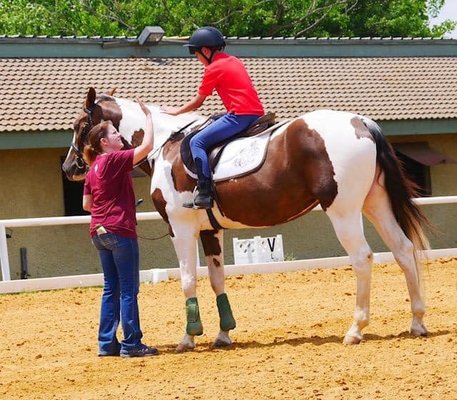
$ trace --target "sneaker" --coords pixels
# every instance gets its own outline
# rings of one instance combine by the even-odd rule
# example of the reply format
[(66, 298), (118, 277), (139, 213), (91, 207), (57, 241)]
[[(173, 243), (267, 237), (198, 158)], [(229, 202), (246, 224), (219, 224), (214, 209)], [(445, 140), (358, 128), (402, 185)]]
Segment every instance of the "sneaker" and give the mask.
[(99, 357), (118, 357), (120, 354), (120, 344), (115, 345), (117, 346), (111, 346), (114, 348), (107, 350), (103, 350), (99, 349), (98, 354)]
[(156, 348), (142, 344), (140, 347), (134, 349), (128, 350), (121, 350), (120, 355), (121, 357), (126, 358), (133, 357), (137, 357), (154, 356), (159, 354), (159, 352)]
[(112, 352), (108, 352), (100, 351), (99, 350), (98, 357), (117, 357), (121, 354), (120, 353), (119, 351), (111, 353)]

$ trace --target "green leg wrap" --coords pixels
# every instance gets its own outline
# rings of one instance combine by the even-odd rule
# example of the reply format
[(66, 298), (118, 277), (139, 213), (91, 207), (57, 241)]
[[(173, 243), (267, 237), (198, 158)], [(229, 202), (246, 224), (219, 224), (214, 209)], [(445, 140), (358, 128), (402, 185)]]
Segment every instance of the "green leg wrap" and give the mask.
[(223, 331), (228, 331), (234, 329), (236, 326), (236, 322), (233, 316), (229, 301), (225, 292), (216, 298), (218, 310), (220, 318), (220, 329)]
[(200, 317), (199, 310), (198, 302), (196, 297), (186, 299), (186, 310), (187, 324), (186, 331), (188, 335), (194, 336), (198, 336), (203, 334), (203, 328)]

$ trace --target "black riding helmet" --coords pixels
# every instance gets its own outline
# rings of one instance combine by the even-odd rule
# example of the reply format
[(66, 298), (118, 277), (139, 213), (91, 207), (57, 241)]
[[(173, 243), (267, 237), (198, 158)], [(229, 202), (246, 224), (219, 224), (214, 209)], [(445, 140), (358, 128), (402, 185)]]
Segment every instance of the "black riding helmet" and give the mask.
[[(215, 51), (224, 49), (226, 44), (223, 36), (221, 32), (217, 29), (213, 27), (208, 26), (197, 29), (190, 38), (188, 43), (183, 46), (188, 47), (190, 54), (195, 54), (196, 51), (203, 55), (206, 60), (211, 63)], [(211, 56), (208, 58), (204, 56), (201, 52), (202, 47), (206, 47), (211, 49)]]

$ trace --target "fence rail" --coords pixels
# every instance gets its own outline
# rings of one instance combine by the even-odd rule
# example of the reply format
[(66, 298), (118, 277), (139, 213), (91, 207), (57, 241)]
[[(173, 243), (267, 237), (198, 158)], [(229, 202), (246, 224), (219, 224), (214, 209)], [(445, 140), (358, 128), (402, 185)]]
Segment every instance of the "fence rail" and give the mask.
[[(74, 216), (70, 217), (54, 217), (34, 218), (12, 219), (6, 219), (0, 220), (0, 260), (2, 276), (3, 281), (11, 281), (10, 268), (8, 253), (7, 242), (6, 228), (19, 227), (53, 226), (62, 225), (87, 224), (90, 222), (90, 216)], [(442, 196), (438, 197), (430, 197), (413, 199), (417, 204), (422, 205), (450, 204), (457, 203), (457, 196)], [(289, 262), (265, 264), (263, 268), (270, 272), (274, 270), (285, 271), (288, 267), (281, 264), (288, 265), (295, 270), (297, 265), (312, 260), (297, 260)], [(150, 220), (160, 220), (161, 218), (158, 212), (144, 212), (136, 214), (139, 221)], [(443, 249), (438, 251), (436, 257), (447, 255), (457, 255), (457, 249)], [(249, 266), (235, 265), (232, 269), (237, 271), (242, 270), (247, 271)], [(318, 206), (313, 211), (323, 210)], [(170, 270), (171, 277), (177, 274)], [(260, 270), (257, 264), (256, 272), (262, 272)], [(345, 261), (345, 257), (336, 257)], [(143, 279), (147, 280), (143, 271)], [(329, 261), (325, 261), (326, 266)], [(270, 265), (268, 264), (276, 264), (276, 266)], [(324, 260), (333, 260), (331, 259), (321, 259)], [(48, 278), (51, 279), (59, 279), (59, 278)], [(64, 279), (66, 277), (61, 277), (60, 279)]]
[[(8, 255), (7, 242), (6, 228), (21, 227), (53, 226), (63, 225), (90, 224), (90, 215), (86, 215), (84, 216), (56, 217), (28, 218), (16, 219), (8, 219), (0, 220), (0, 261), (3, 281), (7, 281), (11, 280), (9, 259)], [(157, 212), (143, 212), (136, 215), (138, 221), (149, 220), (160, 220), (162, 216)]]

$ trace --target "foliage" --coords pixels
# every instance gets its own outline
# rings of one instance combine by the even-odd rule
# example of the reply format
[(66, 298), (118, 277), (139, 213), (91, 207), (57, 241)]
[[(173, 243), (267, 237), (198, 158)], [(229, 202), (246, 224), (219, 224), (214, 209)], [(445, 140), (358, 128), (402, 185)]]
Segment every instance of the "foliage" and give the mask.
[(207, 25), (217, 26), (226, 36), (422, 36), (440, 36), (456, 27), (456, 23), (449, 20), (433, 28), (429, 27), (429, 16), (436, 16), (444, 4), (444, 0), (240, 0), (145, 0), (37, 0), (33, 1), (19, 0), (0, 0), (0, 34), (15, 35), (39, 35), (138, 36), (144, 27), (150, 25), (160, 25), (165, 31), (167, 36), (181, 36), (191, 34), (196, 27)]

